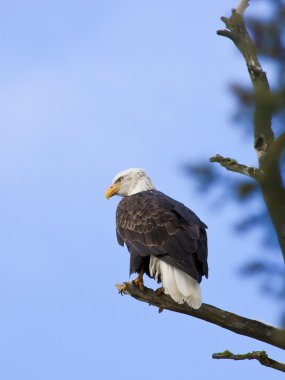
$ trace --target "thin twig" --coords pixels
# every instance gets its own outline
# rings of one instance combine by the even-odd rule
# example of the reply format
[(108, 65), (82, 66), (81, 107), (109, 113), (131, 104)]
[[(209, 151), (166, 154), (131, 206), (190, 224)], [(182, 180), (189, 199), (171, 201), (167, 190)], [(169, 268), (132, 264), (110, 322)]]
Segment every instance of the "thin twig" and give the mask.
[(218, 154), (215, 156), (210, 158), (210, 162), (216, 162), (230, 171), (239, 173), (248, 176), (257, 180), (260, 178), (261, 174), (260, 170), (257, 168), (240, 164), (234, 159), (224, 157)]
[(246, 359), (251, 360), (255, 359), (257, 360), (263, 365), (280, 371), (285, 372), (285, 364), (276, 361), (270, 358), (265, 351), (255, 351), (245, 354), (234, 354), (227, 350), (226, 351), (219, 353), (214, 353), (212, 356), (213, 359), (225, 359), (240, 360), (244, 360)]
[(161, 310), (166, 309), (198, 318), (232, 331), (238, 334), (244, 335), (267, 343), (280, 348), (285, 349), (285, 331), (258, 321), (250, 319), (231, 313), (210, 305), (203, 303), (199, 309), (194, 309), (185, 304), (179, 304), (175, 302), (167, 294), (156, 294), (153, 290), (146, 287), (141, 289), (133, 284), (126, 282), (127, 283), (115, 285), (121, 294), (127, 294), (140, 301), (145, 302), (151, 305), (156, 306)]

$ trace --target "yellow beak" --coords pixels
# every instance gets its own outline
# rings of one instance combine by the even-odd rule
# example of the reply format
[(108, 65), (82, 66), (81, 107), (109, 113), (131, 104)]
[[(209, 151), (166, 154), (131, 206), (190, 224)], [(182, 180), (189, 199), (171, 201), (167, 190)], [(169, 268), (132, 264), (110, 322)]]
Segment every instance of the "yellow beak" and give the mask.
[(107, 189), (105, 193), (105, 197), (108, 199), (115, 195), (116, 195), (119, 190), (119, 186), (115, 184), (112, 185)]

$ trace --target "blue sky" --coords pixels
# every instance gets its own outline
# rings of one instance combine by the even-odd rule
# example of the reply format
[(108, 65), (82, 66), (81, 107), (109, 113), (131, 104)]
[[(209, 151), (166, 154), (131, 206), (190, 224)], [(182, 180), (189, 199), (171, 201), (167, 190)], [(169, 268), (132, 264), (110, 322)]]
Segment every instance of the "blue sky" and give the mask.
[[(264, 349), (276, 359), (282, 360), (280, 352), (272, 347), (232, 333), (198, 320), (166, 311), (159, 315), (156, 309), (117, 294), (114, 284), (128, 279), (129, 256), (126, 250), (117, 245), (115, 234), (115, 212), (118, 199), (104, 200), (104, 191), (117, 172), (130, 167), (142, 167), (147, 171), (158, 189), (183, 202), (196, 212), (209, 227), (209, 254), (210, 278), (202, 283), (205, 302), (245, 316), (277, 324), (278, 306), (259, 292), (257, 284), (238, 276), (238, 268), (247, 258), (258, 254), (256, 236), (235, 236), (230, 223), (237, 219), (241, 210), (233, 205), (227, 205), (222, 212), (212, 207), (185, 176), (182, 168), (185, 163), (200, 159), (205, 160), (217, 153), (234, 157), (247, 164), (256, 164), (256, 159), (250, 141), (236, 128), (231, 128), (231, 116), (235, 103), (228, 89), (231, 82), (248, 80), (244, 63), (230, 42), (216, 36), (216, 29), (223, 27), (219, 16), (226, 15), (235, 4), (225, 0), (204, 3), (183, 1), (28, 1), (11, 1), (2, 3), (0, 21), (1, 56), (0, 117), (1, 134), (0, 145), (1, 227), (0, 304), (0, 376), (2, 380), (123, 379), (136, 376), (137, 380), (182, 377), (233, 379), (255, 376), (261, 380), (281, 378), (281, 374), (252, 362), (213, 361), (210, 354), (228, 349), (238, 353)], [(252, 1), (252, 11), (259, 5)]]

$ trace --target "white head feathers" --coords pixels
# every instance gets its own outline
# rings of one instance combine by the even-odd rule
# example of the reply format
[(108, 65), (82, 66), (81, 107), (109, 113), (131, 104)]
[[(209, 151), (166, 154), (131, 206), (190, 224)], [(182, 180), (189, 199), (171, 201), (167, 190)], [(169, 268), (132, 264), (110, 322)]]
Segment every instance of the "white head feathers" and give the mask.
[(116, 186), (116, 194), (122, 196), (127, 196), (143, 191), (154, 189), (153, 185), (150, 178), (149, 178), (144, 170), (139, 168), (130, 168), (119, 173), (113, 178), (112, 186)]

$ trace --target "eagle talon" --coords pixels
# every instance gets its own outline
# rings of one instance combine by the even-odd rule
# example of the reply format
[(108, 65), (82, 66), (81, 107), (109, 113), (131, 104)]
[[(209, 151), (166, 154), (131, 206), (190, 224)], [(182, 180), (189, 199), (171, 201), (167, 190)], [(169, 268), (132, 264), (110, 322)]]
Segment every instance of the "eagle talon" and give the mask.
[(154, 294), (157, 296), (161, 296), (159, 295), (165, 294), (165, 291), (163, 287), (159, 287), (161, 288), (157, 288), (154, 292)]
[(132, 281), (131, 284), (136, 286), (137, 287), (141, 290), (145, 289), (144, 288), (144, 285), (142, 280), (136, 279)]
[(118, 288), (118, 293), (121, 294), (122, 297), (127, 291), (127, 285), (124, 283), (125, 284), (119, 287)]
[(135, 279), (131, 281), (131, 284), (136, 286), (141, 290), (145, 289), (144, 288), (143, 277), (143, 271), (141, 270), (138, 275)]
[(141, 278), (137, 278), (131, 281), (125, 282), (124, 285), (117, 286), (118, 290), (118, 293), (122, 295), (122, 296), (127, 293), (128, 293), (128, 286), (135, 286), (142, 290), (144, 289), (143, 280), (139, 279)]

